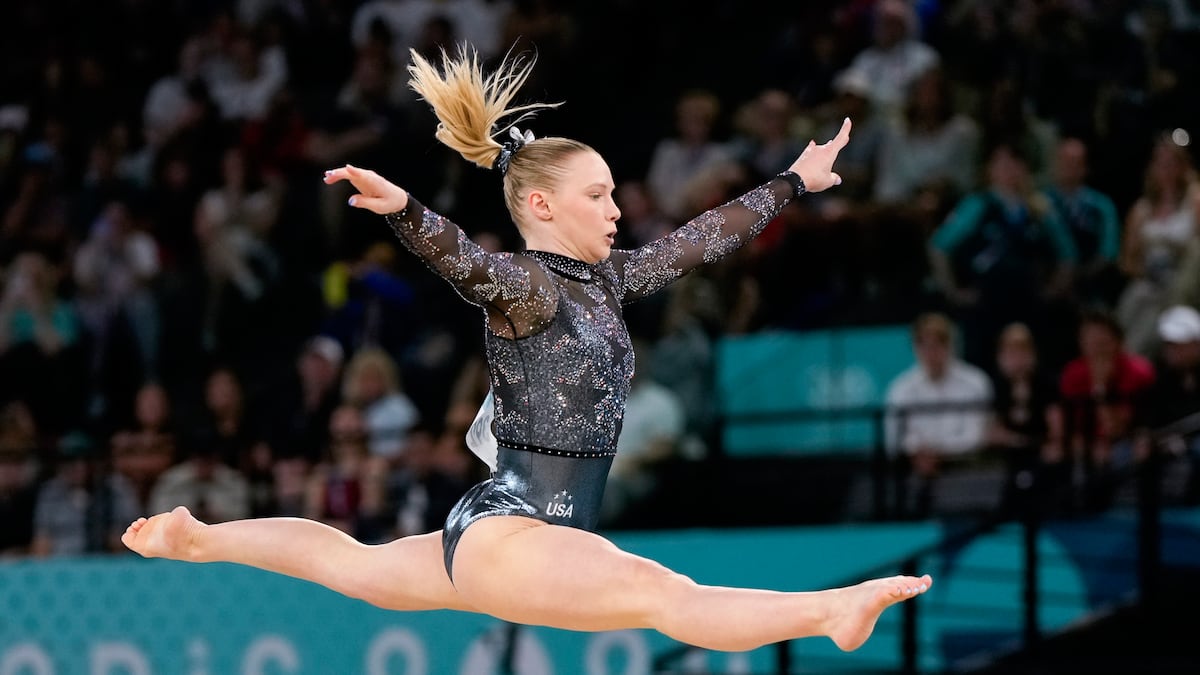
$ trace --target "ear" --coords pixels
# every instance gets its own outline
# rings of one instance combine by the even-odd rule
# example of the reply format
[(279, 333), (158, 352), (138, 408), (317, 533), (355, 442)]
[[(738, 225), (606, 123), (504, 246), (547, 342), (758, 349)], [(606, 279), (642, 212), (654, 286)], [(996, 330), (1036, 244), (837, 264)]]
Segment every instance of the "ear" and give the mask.
[(553, 212), (547, 195), (544, 191), (538, 190), (531, 190), (526, 197), (526, 201), (530, 211), (537, 220), (546, 221), (553, 219)]

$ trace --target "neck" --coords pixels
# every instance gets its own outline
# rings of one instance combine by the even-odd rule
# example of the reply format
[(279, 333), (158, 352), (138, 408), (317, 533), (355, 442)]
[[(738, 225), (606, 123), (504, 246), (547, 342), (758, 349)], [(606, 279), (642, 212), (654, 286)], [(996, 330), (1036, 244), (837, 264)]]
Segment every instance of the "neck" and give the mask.
[(552, 236), (541, 236), (535, 235), (526, 237), (526, 246), (527, 250), (541, 251), (560, 255), (581, 261), (587, 264), (592, 264), (598, 261), (587, 259), (577, 248)]

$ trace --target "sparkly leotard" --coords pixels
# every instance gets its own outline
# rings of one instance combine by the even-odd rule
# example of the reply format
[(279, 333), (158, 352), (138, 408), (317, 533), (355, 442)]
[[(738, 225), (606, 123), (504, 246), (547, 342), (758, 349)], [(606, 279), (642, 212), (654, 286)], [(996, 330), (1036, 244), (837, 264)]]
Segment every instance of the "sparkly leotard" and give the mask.
[(606, 477), (614, 455), (635, 360), (620, 306), (655, 292), (697, 266), (720, 259), (751, 240), (792, 199), (805, 190), (796, 174), (784, 174), (724, 205), (700, 215), (668, 235), (635, 250), (613, 250), (609, 259), (593, 264), (541, 251), (490, 254), (473, 243), (459, 227), (410, 198), (406, 210), (386, 217), (397, 236), (466, 299), (485, 310), (486, 350), (495, 408), (493, 430), (498, 442), (497, 466), (491, 478), (470, 489), (452, 510), (443, 532), (445, 566), (450, 574), (457, 540), (471, 523), (491, 515), (518, 515), (589, 530), (595, 528)]

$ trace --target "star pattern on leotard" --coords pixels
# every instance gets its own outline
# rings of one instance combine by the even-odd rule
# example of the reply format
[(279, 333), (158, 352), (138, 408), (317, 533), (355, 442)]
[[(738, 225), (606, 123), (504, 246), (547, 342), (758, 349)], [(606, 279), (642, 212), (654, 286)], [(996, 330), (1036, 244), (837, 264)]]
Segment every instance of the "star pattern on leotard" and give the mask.
[[(507, 264), (500, 267), (495, 263), (491, 263), (486, 270), (487, 282), (481, 283), (476, 286), (478, 296), (485, 301), (503, 300), (508, 301), (518, 300), (529, 296), (531, 287), (529, 273), (518, 266)], [(500, 262), (507, 263), (511, 262), (511, 254), (502, 254)]]

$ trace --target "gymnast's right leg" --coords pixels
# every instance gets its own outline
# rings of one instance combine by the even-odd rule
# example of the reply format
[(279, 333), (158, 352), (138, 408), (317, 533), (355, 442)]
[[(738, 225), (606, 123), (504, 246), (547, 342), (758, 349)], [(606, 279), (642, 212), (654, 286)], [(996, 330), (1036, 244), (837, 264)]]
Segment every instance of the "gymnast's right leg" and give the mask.
[(135, 521), (122, 536), (124, 545), (145, 557), (159, 557), (190, 562), (228, 562), (241, 564), (310, 581), (386, 609), (410, 611), (436, 609), (476, 611), (461, 598), (450, 581), (444, 568), (440, 532), (407, 537), (382, 545), (364, 545), (343, 532), (319, 522), (296, 518), (262, 518), (207, 525), (194, 518), (186, 508), (178, 507), (173, 511)]

